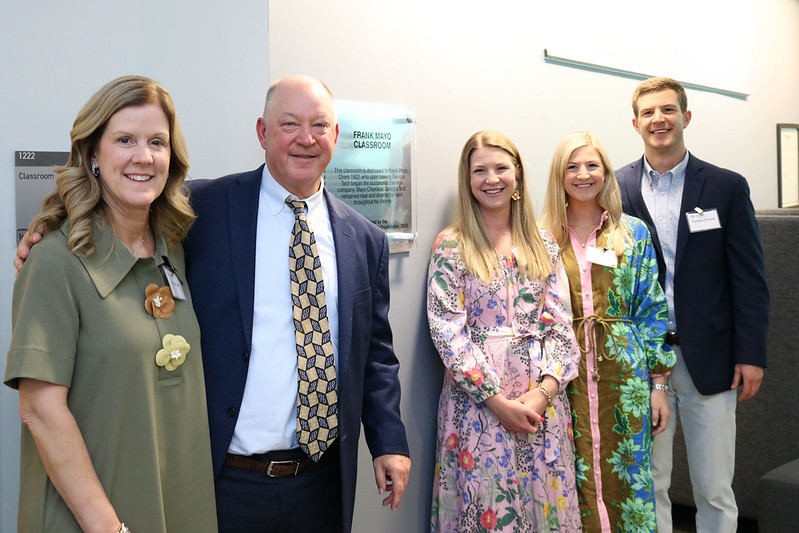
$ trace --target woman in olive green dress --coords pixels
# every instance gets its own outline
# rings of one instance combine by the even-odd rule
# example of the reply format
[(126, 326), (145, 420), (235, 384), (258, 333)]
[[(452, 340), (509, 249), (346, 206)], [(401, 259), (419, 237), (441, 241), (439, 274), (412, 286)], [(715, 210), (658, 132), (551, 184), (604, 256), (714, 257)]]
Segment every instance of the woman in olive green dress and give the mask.
[(176, 532), (216, 532), (216, 518), (199, 331), (185, 279), (181, 241), (194, 219), (183, 184), (188, 167), (188, 154), (170, 95), (157, 83), (141, 76), (124, 76), (104, 85), (79, 112), (71, 132), (72, 147), (67, 165), (57, 169), (57, 187), (30, 226), (50, 231), (31, 252), (15, 283), (13, 302), (13, 332), (4, 383), (19, 390), (22, 431), (20, 500), (18, 524), (19, 531)]

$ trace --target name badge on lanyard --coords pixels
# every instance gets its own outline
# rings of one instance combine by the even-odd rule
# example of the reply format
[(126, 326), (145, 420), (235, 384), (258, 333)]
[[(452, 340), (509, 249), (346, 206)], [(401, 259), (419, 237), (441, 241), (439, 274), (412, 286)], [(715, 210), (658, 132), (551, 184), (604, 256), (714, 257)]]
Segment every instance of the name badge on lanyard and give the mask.
[(173, 298), (186, 301), (186, 297), (181, 282), (175, 273), (174, 268), (167, 262), (160, 266), (173, 294)]

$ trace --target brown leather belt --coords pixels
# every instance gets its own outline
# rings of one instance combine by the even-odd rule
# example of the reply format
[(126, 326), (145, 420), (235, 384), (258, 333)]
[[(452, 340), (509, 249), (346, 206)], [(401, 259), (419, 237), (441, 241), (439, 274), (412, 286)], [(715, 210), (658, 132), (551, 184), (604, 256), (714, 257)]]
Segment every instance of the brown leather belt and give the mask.
[(317, 465), (309, 456), (304, 454), (300, 457), (294, 459), (282, 460), (272, 460), (260, 459), (264, 456), (246, 456), (231, 454), (227, 454), (224, 463), (225, 466), (246, 470), (264, 473), (269, 477), (279, 477), (294, 476)]
[(666, 333), (665, 339), (665, 343), (672, 346), (677, 346), (680, 344), (679, 339), (677, 332), (670, 331)]

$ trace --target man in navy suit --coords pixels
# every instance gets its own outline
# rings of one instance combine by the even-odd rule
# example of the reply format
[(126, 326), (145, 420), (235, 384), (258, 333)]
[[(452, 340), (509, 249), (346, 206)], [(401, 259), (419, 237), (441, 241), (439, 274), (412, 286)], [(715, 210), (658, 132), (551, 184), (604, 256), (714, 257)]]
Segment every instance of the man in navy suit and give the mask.
[[(645, 143), (644, 157), (616, 171), (625, 212), (646, 221), (655, 243), (660, 277), (669, 305), (669, 333), (665, 341), (674, 347), (678, 362), (667, 379), (667, 396), (671, 412), (680, 417), (686, 442), (687, 455), (697, 512), (697, 532), (734, 532), (737, 528), (737, 507), (731, 485), (734, 471), (736, 389), (742, 386), (740, 401), (755, 396), (761, 383), (766, 362), (766, 339), (769, 301), (758, 229), (746, 180), (739, 174), (701, 161), (686, 150), (683, 134), (691, 119), (684, 87), (670, 78), (653, 78), (640, 83), (633, 95), (633, 126)], [(672, 466), (672, 446), (677, 417), (672, 417), (666, 430), (654, 439), (653, 460), (658, 532), (672, 532), (671, 505), (668, 495)]]
[[(185, 242), (188, 279), (201, 328), (220, 531), (350, 531), (353, 512), (358, 449), (361, 422), (371, 451), (379, 493), (389, 492), (382, 503), (396, 509), (406, 488), (410, 467), (408, 445), (399, 410), (400, 387), (389, 322), (388, 242), (382, 231), (324, 189), (323, 173), (332, 157), (339, 131), (331, 93), (320, 81), (302, 75), (278, 80), (268, 91), (263, 116), (257, 120), (257, 134), (265, 153), (266, 164), (253, 171), (191, 183), (191, 201), (198, 218)], [(296, 432), (297, 368), (288, 266), (289, 241), (295, 213), (285, 202), (286, 197), (307, 201), (307, 217), (315, 235), (322, 264), (337, 376), (339, 438), (316, 464), (298, 449)]]

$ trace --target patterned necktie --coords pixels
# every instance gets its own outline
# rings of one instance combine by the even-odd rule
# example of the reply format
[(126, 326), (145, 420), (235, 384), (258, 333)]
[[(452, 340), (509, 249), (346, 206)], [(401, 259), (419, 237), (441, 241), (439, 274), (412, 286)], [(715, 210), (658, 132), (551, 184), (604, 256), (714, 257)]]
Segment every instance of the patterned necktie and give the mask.
[(294, 210), (295, 218), (289, 250), (289, 260), (293, 317), (298, 364), (297, 436), (300, 448), (316, 462), (338, 436), (336, 378), (332, 342), (329, 328), (322, 270), (314, 235), (305, 216), (305, 202), (288, 197), (285, 202)]

